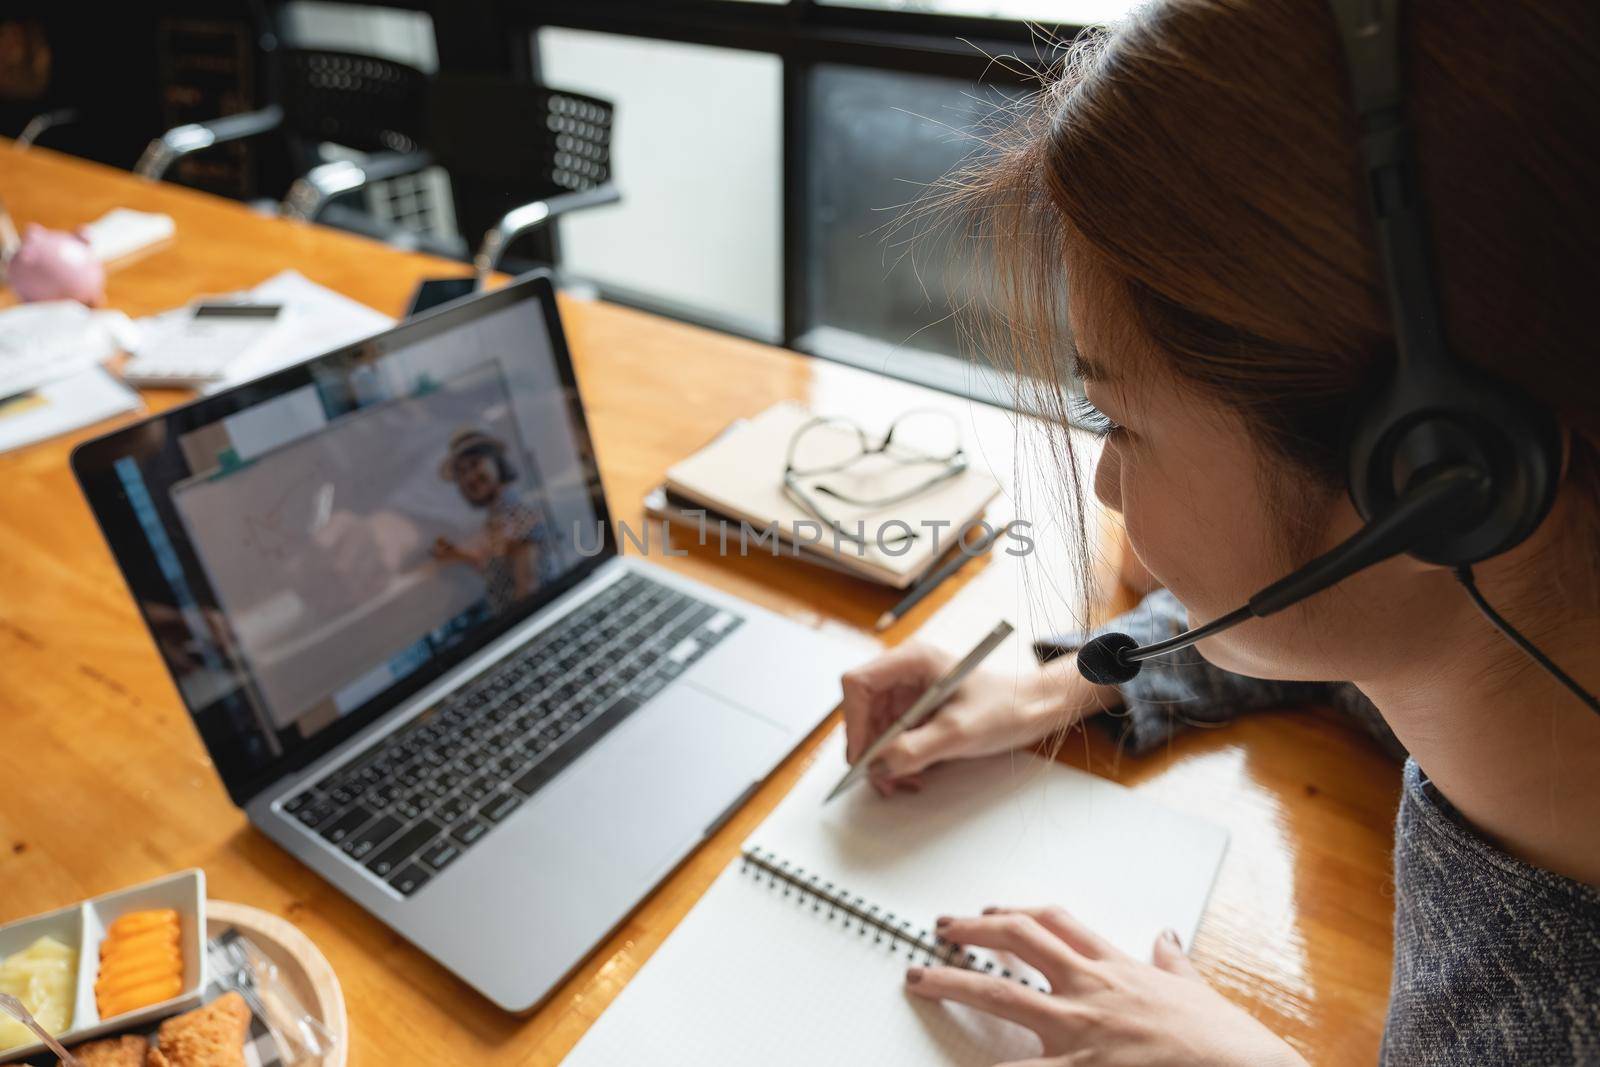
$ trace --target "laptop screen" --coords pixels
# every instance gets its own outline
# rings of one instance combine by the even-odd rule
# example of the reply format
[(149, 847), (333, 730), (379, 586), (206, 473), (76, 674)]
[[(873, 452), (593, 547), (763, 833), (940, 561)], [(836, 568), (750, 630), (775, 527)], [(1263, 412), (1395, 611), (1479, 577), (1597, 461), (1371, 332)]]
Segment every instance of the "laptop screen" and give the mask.
[(614, 550), (592, 449), (548, 284), (538, 277), (432, 315), (269, 378), (208, 398), (83, 447), (73, 462), (184, 700), (236, 801), (319, 754), (570, 587)]

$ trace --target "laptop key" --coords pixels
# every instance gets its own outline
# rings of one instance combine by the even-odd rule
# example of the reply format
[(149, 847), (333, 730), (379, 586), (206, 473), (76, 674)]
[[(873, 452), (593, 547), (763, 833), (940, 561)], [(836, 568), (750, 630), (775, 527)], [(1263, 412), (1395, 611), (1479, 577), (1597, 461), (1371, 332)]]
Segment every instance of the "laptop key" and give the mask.
[(462, 823), (451, 831), (451, 836), (464, 847), (472, 845), (482, 837), (490, 829), (490, 825), (476, 819), (471, 819)]
[(424, 886), (430, 880), (431, 875), (425, 868), (418, 864), (410, 864), (399, 873), (389, 879), (389, 884), (404, 896), (412, 895)]
[(636, 682), (630, 690), (631, 694), (642, 700), (651, 698), (665, 688), (670, 680), (666, 675), (655, 673), (644, 677), (641, 681)]
[(327, 801), (321, 800), (302, 807), (295, 813), (295, 817), (304, 825), (310, 828), (315, 829), (336, 815), (339, 811), (338, 807)]
[(375, 813), (360, 804), (354, 806), (339, 817), (330, 822), (320, 830), (321, 835), (332, 844), (341, 844), (352, 834), (373, 819)]
[(329, 791), (327, 795), (332, 803), (342, 807), (351, 803), (357, 799), (361, 791), (360, 787), (341, 783)]
[(369, 861), (366, 866), (381, 878), (385, 878), (399, 868), (403, 862), (443, 832), (443, 827), (430, 820), (423, 820), (402, 834)]
[(522, 803), (523, 797), (515, 792), (506, 792), (497, 795), (483, 805), (479, 810), (479, 814), (494, 822), (500, 822), (513, 813), (518, 806)]
[(399, 785), (391, 781), (385, 781), (369, 790), (368, 796), (379, 805), (386, 806), (392, 803), (400, 797), (402, 790)]
[(402, 825), (398, 819), (392, 816), (383, 815), (347, 838), (340, 847), (354, 859), (361, 860), (399, 831)]
[(441, 840), (424, 851), (420, 858), (422, 863), (436, 871), (441, 871), (462, 854), (462, 850), (449, 840)]
[(394, 803), (390, 809), (393, 814), (405, 821), (409, 821), (418, 817), (422, 812), (422, 807), (408, 799), (403, 799)]
[(436, 806), (432, 814), (438, 820), (447, 824), (454, 823), (466, 812), (467, 802), (460, 796), (452, 796)]

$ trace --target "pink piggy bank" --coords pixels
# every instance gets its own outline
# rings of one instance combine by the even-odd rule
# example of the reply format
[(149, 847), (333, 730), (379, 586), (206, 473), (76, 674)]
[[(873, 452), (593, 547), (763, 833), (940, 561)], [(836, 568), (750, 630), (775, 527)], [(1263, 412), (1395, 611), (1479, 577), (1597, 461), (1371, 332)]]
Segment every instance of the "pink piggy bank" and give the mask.
[(80, 236), (64, 232), (49, 230), (37, 224), (29, 224), (25, 229), (20, 245), (7, 266), (8, 279), (16, 294), (24, 301), (71, 299), (92, 306), (101, 305), (105, 294), (105, 268)]

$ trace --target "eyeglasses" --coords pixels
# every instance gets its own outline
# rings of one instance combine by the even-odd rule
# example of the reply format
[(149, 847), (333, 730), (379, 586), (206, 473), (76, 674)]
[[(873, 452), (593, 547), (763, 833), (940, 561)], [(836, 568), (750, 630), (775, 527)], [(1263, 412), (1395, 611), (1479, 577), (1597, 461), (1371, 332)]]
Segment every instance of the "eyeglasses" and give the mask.
[[(910, 500), (963, 473), (968, 466), (956, 418), (948, 413), (932, 409), (916, 409), (899, 416), (875, 443), (858, 423), (841, 417), (817, 416), (798, 427), (789, 443), (783, 477), (785, 496), (832, 529), (839, 538), (865, 547), (868, 538), (844, 530), (841, 523), (818, 504), (816, 497), (826, 497), (847, 505), (869, 509), (884, 508)], [(932, 473), (912, 485), (879, 495), (856, 495), (830, 485), (814, 483), (808, 488), (801, 481), (844, 472), (867, 459), (879, 456), (901, 468), (930, 467)], [(882, 545), (905, 543), (920, 536), (913, 530), (878, 539)]]

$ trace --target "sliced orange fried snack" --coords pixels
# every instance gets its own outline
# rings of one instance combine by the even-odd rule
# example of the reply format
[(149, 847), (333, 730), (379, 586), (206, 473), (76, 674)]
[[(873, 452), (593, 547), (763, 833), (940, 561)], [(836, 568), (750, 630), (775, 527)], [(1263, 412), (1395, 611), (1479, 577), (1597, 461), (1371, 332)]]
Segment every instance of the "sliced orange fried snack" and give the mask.
[(154, 909), (121, 916), (111, 924), (99, 947), (100, 966), (94, 987), (98, 1011), (102, 1021), (175, 997), (183, 988), (184, 968), (180, 947), (181, 923), (175, 910)]
[(100, 1012), (102, 1019), (113, 1018), (174, 997), (182, 990), (183, 984), (181, 977), (165, 977), (146, 982), (118, 994), (104, 998), (100, 1003)]
[(152, 928), (167, 927), (177, 929), (180, 923), (178, 912), (174, 909), (153, 909), (125, 914), (110, 924), (107, 931), (109, 937), (118, 938), (129, 936)]

